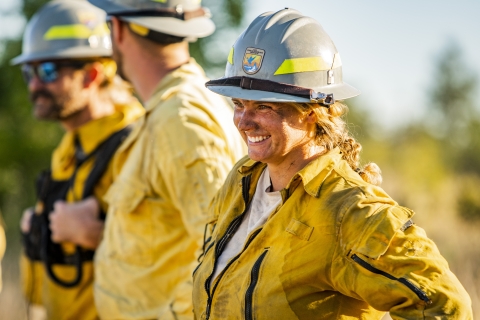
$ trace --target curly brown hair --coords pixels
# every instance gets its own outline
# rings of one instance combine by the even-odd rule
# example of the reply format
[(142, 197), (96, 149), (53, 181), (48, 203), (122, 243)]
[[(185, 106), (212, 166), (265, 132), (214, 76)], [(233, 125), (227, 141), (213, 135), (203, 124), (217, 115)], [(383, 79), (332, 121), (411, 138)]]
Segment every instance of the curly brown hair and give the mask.
[(312, 110), (315, 114), (317, 119), (316, 124), (316, 140), (317, 144), (323, 147), (327, 152), (337, 147), (339, 148), (342, 154), (342, 158), (349, 164), (351, 168), (359, 174), (363, 180), (375, 185), (380, 185), (382, 181), (381, 170), (375, 163), (369, 163), (360, 168), (360, 153), (362, 149), (361, 144), (357, 142), (348, 130), (347, 125), (343, 117), (348, 111), (348, 107), (344, 104), (338, 101), (327, 107), (323, 105), (315, 103), (292, 103), (293, 106), (302, 113), (308, 113)]

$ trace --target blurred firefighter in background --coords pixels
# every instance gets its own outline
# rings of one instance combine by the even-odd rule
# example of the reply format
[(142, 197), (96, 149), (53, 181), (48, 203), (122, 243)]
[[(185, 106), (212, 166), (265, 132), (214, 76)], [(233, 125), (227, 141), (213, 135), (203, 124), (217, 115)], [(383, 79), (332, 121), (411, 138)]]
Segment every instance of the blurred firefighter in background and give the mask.
[(225, 99), (209, 92), (204, 85), (206, 78), (203, 70), (190, 56), (188, 43), (212, 34), (215, 28), (208, 10), (197, 0), (134, 1), (118, 0), (110, 1), (97, 0), (89, 2), (105, 10), (110, 19), (113, 54), (120, 75), (131, 82), (145, 106), (146, 112), (139, 127), (134, 130), (116, 154), (114, 164), (114, 182), (104, 198), (109, 206), (103, 239), (95, 255), (95, 303), (102, 319), (192, 319), (191, 276), (196, 264), (196, 252), (201, 246), (207, 219), (206, 210), (211, 199), (222, 184), (233, 164), (245, 154), (245, 145), (232, 123), (233, 111)]
[[(42, 173), (37, 182), (37, 206), (25, 210), (21, 223), (25, 251), (20, 263), (24, 293), (29, 304), (44, 306), (48, 319), (98, 319), (93, 298), (93, 254), (101, 239), (107, 205), (102, 198), (112, 182), (111, 161), (114, 153), (129, 133), (133, 124), (145, 111), (133, 95), (131, 87), (116, 75), (116, 64), (111, 58), (111, 41), (105, 19), (105, 13), (84, 0), (55, 0), (44, 5), (27, 24), (23, 39), (22, 54), (12, 60), (13, 64), (20, 65), (25, 79), (33, 106), (34, 116), (39, 119), (59, 122), (66, 131), (59, 145), (53, 152), (50, 169)], [(72, 211), (67, 202), (77, 206), (95, 207), (95, 216)]]

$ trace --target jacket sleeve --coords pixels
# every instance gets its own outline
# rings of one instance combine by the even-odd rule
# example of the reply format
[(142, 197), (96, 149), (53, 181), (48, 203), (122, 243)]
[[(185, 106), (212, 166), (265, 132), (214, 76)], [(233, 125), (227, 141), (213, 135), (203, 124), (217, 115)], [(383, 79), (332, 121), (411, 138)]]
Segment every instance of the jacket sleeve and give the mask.
[[(441, 255), (434, 242), (427, 237), (423, 229), (415, 225), (410, 218), (414, 214), (410, 210), (399, 206), (384, 205), (376, 207), (372, 214), (364, 215), (357, 212), (350, 212), (342, 223), (343, 247), (338, 249), (341, 255), (332, 266), (332, 275), (336, 288), (344, 294), (365, 301), (377, 310), (388, 311), (393, 319), (473, 319), (470, 297), (456, 277), (449, 269), (447, 261)], [(372, 206), (358, 206), (365, 210), (372, 209)], [(357, 218), (348, 218), (351, 213)], [(358, 216), (366, 218), (359, 221)], [(354, 237), (355, 233), (360, 235)]]

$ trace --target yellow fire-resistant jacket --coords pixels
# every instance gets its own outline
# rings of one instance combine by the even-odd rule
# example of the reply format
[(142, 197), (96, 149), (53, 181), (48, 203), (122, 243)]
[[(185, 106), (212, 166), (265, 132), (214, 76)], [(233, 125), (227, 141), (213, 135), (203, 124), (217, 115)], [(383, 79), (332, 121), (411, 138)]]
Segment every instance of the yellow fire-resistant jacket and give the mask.
[(105, 197), (109, 206), (103, 240), (95, 255), (95, 302), (102, 319), (193, 319), (191, 295), (191, 275), (197, 263), (195, 253), (202, 244), (208, 204), (222, 184), (235, 162), (244, 155), (245, 146), (233, 124), (233, 110), (224, 99), (208, 91), (204, 85), (207, 80), (199, 65), (192, 60), (166, 76), (159, 84), (153, 96), (146, 104), (146, 114), (141, 120), (141, 125), (133, 131), (114, 158), (114, 182)]
[[(42, 305), (46, 308), (48, 320), (89, 320), (98, 319), (98, 315), (94, 305), (93, 294), (93, 261), (83, 263), (83, 278), (78, 286), (71, 288), (65, 288), (58, 285), (49, 278), (42, 262), (31, 261), (24, 254), (21, 258), (21, 275), (24, 293), (28, 302)], [(133, 123), (145, 112), (140, 103), (136, 102), (129, 105), (117, 105), (115, 113), (102, 118), (90, 121), (76, 130), (66, 133), (53, 153), (51, 167), (53, 180), (68, 180), (75, 171), (75, 137), (77, 136), (85, 154), (88, 154), (114, 133)], [(80, 166), (77, 172), (74, 184), (67, 194), (67, 202), (74, 202), (81, 199), (85, 182), (90, 173), (95, 161), (94, 156)], [(111, 161), (108, 168), (94, 188), (94, 196), (100, 200), (102, 209), (106, 212), (106, 205), (101, 200), (112, 182)], [(57, 276), (66, 281), (70, 281), (75, 277), (76, 271), (75, 266), (55, 265), (53, 269)], [(66, 242), (63, 246), (66, 252), (73, 253), (75, 246)]]
[(455, 276), (451, 273), (445, 260), (423, 230), (410, 221), (414, 212), (397, 204), (381, 189), (365, 182), (342, 160), (339, 150), (335, 150), (313, 161), (297, 173), (285, 189), (281, 191), (283, 202), (269, 218), (264, 226), (252, 231), (248, 236), (242, 252), (230, 260), (226, 268), (210, 286), (210, 279), (217, 258), (240, 223), (247, 204), (251, 201), (260, 175), (266, 165), (246, 159), (239, 162), (229, 176), (225, 184), (212, 202), (212, 212), (218, 219), (211, 238), (206, 241), (204, 258), (194, 274), (194, 311), (196, 319), (332, 319), (381, 319), (386, 310), (396, 319), (472, 319), (470, 298)]

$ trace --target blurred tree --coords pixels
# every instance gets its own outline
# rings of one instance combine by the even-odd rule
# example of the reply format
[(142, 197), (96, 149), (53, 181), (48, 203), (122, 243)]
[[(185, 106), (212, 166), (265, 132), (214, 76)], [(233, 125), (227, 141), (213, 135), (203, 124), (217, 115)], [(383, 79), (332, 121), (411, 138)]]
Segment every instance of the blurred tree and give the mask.
[(433, 77), (434, 81), (429, 92), (430, 108), (430, 115), (428, 119), (432, 134), (448, 143), (455, 149), (462, 149), (468, 146), (471, 139), (469, 128), (471, 121), (475, 119), (478, 115), (478, 110), (476, 110), (474, 96), (478, 81), (476, 76), (464, 62), (462, 51), (456, 42), (450, 41), (441, 52), (438, 58)]
[[(8, 227), (8, 237), (12, 240), (18, 237), (18, 222), (23, 209), (34, 203), (34, 184), (35, 176), (43, 169), (48, 167), (51, 153), (60, 140), (63, 131), (58, 124), (36, 121), (31, 114), (26, 86), (22, 79), (19, 68), (10, 66), (10, 60), (21, 53), (21, 39), (0, 39), (0, 71), (0, 95), (2, 99), (0, 107), (0, 209), (3, 213)], [(218, 30), (212, 36), (191, 44), (191, 52), (198, 62), (205, 67), (207, 73), (220, 75), (219, 70), (224, 68), (229, 50), (239, 32), (235, 28), (239, 27), (243, 18), (245, 10), (245, 3), (240, 0), (205, 0), (204, 5), (210, 9)], [(18, 10), (28, 20), (48, 0), (23, 0), (23, 3), (13, 10)], [(8, 9), (10, 15), (13, 9)], [(0, 16), (7, 12), (0, 12)]]
[[(17, 39), (1, 39), (3, 50), (0, 59), (0, 94), (2, 101), (0, 109), (0, 208), (3, 213), (7, 227), (7, 237), (11, 239), (18, 237), (18, 221), (22, 211), (26, 207), (34, 203), (34, 178), (42, 168), (48, 167), (51, 152), (60, 139), (61, 131), (60, 127), (55, 124), (36, 121), (31, 114), (27, 90), (19, 69), (10, 65), (10, 60), (21, 52), (21, 41)], [(22, 13), (28, 18), (46, 1), (34, 1), (30, 0), (25, 2)]]
[(432, 115), (428, 124), (433, 135), (438, 138), (439, 147), (442, 151), (441, 157), (445, 160), (445, 166), (452, 169), (458, 185), (457, 192), (457, 210), (462, 217), (468, 220), (480, 220), (480, 194), (477, 189), (480, 178), (480, 137), (479, 133), (480, 127), (480, 111), (477, 104), (476, 95), (478, 88), (478, 78), (465, 63), (461, 50), (455, 42), (450, 42), (439, 56), (435, 70), (433, 84), (429, 93), (431, 103), (430, 107)]
[(215, 23), (216, 27), (215, 33), (210, 37), (199, 39), (197, 42), (190, 44), (190, 50), (192, 55), (197, 61), (201, 65), (205, 68), (208, 75), (213, 78), (219, 77), (223, 75), (226, 62), (230, 49), (240, 32), (240, 28), (245, 14), (246, 3), (242, 0), (204, 0), (203, 5), (212, 11), (212, 19)]
[[(379, 124), (371, 122), (371, 117), (363, 106), (357, 104), (355, 98), (349, 103), (350, 111), (346, 119), (353, 123), (352, 130), (364, 148), (361, 161), (372, 161), (378, 164), (384, 173), (384, 187), (395, 192), (395, 198), (407, 206), (424, 201), (428, 194), (432, 200), (434, 195), (443, 190), (445, 182), (458, 177), (457, 181), (466, 173), (473, 173), (480, 177), (480, 136), (478, 132), (480, 128), (479, 114), (475, 92), (477, 85), (477, 77), (466, 64), (460, 48), (455, 42), (450, 42), (441, 50), (434, 66), (431, 89), (427, 92), (429, 100), (427, 117), (418, 122), (410, 123), (405, 126), (386, 130), (378, 129)], [(455, 189), (460, 191), (455, 195), (459, 210), (468, 211), (469, 218), (477, 214), (480, 219), (480, 201), (467, 191), (474, 183), (460, 183)]]

